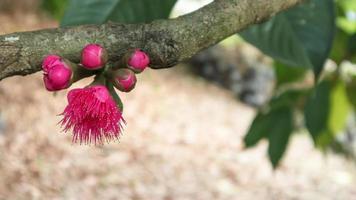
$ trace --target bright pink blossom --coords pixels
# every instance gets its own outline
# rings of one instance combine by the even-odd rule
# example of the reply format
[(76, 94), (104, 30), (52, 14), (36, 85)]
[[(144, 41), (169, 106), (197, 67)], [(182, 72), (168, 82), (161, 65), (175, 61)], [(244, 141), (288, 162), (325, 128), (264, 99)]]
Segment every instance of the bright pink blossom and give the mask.
[(103, 144), (105, 140), (107, 142), (116, 139), (120, 137), (122, 129), (122, 124), (125, 123), (121, 113), (114, 100), (105, 86), (98, 85), (80, 89), (74, 89), (69, 92), (67, 96), (68, 102), (67, 106), (62, 114), (64, 117), (61, 122), (65, 132), (72, 130), (73, 132), (73, 137), (72, 141), (81, 143), (90, 144), (92, 143), (97, 144)]
[(106, 63), (108, 58), (107, 55), (105, 48), (98, 44), (89, 44), (83, 48), (81, 56), (81, 64), (87, 69), (92, 70), (96, 70), (102, 68)]
[(149, 65), (150, 61), (149, 56), (144, 52), (138, 49), (136, 49), (132, 54), (128, 61), (128, 65), (136, 72), (141, 72)]
[(43, 60), (42, 67), (44, 74), (43, 78), (45, 86), (48, 91), (55, 91), (65, 89), (69, 87), (70, 86), (70, 82), (72, 75), (72, 71), (68, 63), (56, 55), (49, 55)]
[(113, 82), (115, 87), (121, 91), (126, 92), (130, 92), (135, 86), (137, 81), (135, 73), (132, 70), (128, 69), (119, 69), (114, 72), (114, 78)]

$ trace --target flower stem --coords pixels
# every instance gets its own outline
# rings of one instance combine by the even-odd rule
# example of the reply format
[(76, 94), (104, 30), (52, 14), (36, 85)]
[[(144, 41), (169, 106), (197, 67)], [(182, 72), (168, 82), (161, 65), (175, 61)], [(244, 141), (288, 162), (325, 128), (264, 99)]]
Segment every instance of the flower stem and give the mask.
[(84, 78), (85, 78), (95, 75), (96, 72), (94, 71), (90, 71), (83, 68), (81, 66), (75, 65), (75, 67), (72, 66), (73, 74), (73, 76), (71, 82), (72, 84)]
[(106, 84), (107, 88), (108, 88), (110, 93), (114, 99), (117, 105), (121, 111), (122, 113), (123, 111), (123, 103), (120, 98), (118, 94), (116, 92), (114, 88), (112, 83), (109, 81), (107, 81)]

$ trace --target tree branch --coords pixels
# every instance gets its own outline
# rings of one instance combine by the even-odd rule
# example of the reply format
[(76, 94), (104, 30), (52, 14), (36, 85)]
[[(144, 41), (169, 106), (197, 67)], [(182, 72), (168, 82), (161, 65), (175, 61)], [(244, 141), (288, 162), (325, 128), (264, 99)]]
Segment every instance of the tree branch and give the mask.
[(37, 31), (16, 33), (0, 36), (0, 80), (13, 75), (25, 75), (33, 73), (41, 69), (41, 61), (46, 54), (58, 54), (74, 62), (79, 62), (81, 49), (88, 43), (99, 43), (103, 45), (107, 48), (110, 61), (117, 61), (128, 49), (135, 48), (141, 48), (148, 52), (151, 58), (151, 67), (157, 69), (171, 67), (181, 61), (189, 58), (201, 50), (215, 44), (229, 36), (234, 34), (252, 24), (259, 23), (269, 18), (277, 13), (293, 6), (304, 0), (215, 0), (214, 2), (190, 14), (175, 19), (163, 20), (157, 20), (147, 24), (125, 24), (109, 23), (101, 25), (88, 25), (73, 27), (41, 30)]

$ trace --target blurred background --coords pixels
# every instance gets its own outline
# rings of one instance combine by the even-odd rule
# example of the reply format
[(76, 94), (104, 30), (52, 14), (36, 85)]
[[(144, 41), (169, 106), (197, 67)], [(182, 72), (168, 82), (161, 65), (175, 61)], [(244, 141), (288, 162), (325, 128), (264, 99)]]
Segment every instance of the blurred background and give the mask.
[[(237, 36), (233, 36), (214, 47), (202, 52), (190, 60), (171, 69), (157, 71), (149, 70), (140, 75), (136, 89), (127, 94), (120, 94), (125, 105), (125, 117), (127, 124), (125, 131), (119, 142), (98, 146), (88, 146), (72, 144), (70, 135), (62, 133), (57, 123), (61, 118), (58, 114), (62, 112), (66, 104), (66, 91), (51, 94), (44, 89), (41, 73), (23, 77), (11, 77), (0, 82), (0, 199), (148, 199), (176, 200), (191, 199), (201, 200), (216, 199), (346, 199), (356, 198), (355, 131), (354, 117), (349, 122), (346, 130), (330, 143), (329, 148), (322, 150), (315, 148), (313, 142), (305, 130), (299, 130), (293, 135), (278, 167), (274, 171), (266, 154), (269, 142), (262, 140), (253, 148), (245, 148), (244, 138), (259, 109), (269, 102), (273, 96), (279, 80), (274, 61)], [(59, 26), (58, 18), (62, 17), (64, 10), (60, 9), (50, 13), (48, 1), (32, 0), (0, 0), (0, 34), (49, 28)], [(171, 16), (176, 16), (190, 12), (210, 2), (195, 0), (181, 0), (174, 6)], [(300, 84), (313, 85), (312, 74), (307, 72)], [(72, 88), (85, 86), (91, 80), (84, 80), (75, 84)], [(326, 69), (332, 71), (335, 67), (335, 63), (328, 62)], [(353, 65), (348, 61), (347, 66)]]

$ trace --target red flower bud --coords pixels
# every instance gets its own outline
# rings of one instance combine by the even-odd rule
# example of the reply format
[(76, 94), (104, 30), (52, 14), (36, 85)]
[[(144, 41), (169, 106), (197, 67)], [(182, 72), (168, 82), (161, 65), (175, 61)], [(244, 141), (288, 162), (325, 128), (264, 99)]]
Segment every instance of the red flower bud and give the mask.
[(113, 72), (112, 81), (114, 86), (118, 89), (123, 92), (129, 92), (134, 89), (135, 86), (137, 81), (135, 73), (132, 70), (128, 69), (120, 69)]
[(43, 60), (42, 67), (44, 73), (44, 77), (43, 78), (45, 86), (48, 91), (55, 91), (65, 89), (69, 87), (72, 76), (72, 70), (69, 63), (68, 63), (56, 55), (49, 55)]
[(83, 48), (81, 56), (81, 64), (82, 64), (84, 68), (91, 70), (96, 70), (102, 68), (106, 63), (108, 59), (107, 53), (105, 49), (101, 45), (97, 44), (89, 44)]
[(141, 72), (149, 65), (150, 61), (149, 56), (144, 52), (138, 49), (136, 49), (131, 55), (128, 61), (128, 64), (129, 68), (133, 70), (134, 72), (139, 73)]

